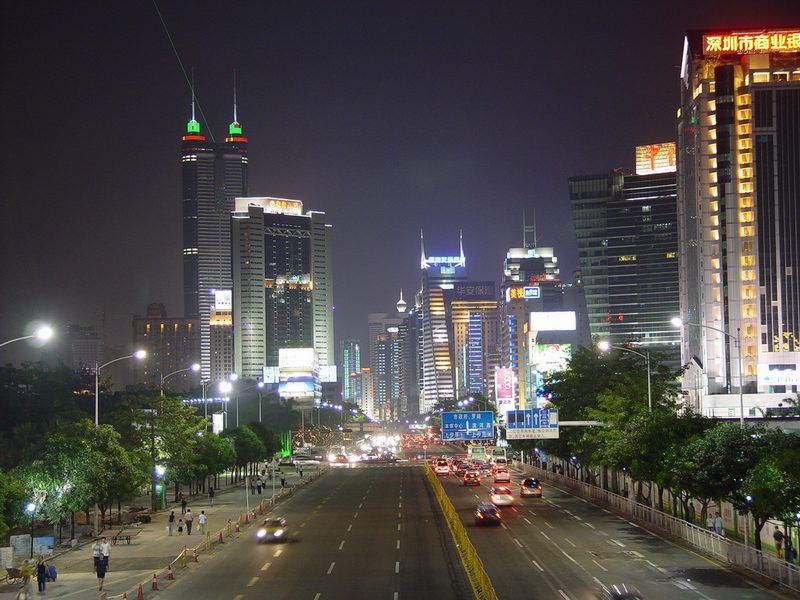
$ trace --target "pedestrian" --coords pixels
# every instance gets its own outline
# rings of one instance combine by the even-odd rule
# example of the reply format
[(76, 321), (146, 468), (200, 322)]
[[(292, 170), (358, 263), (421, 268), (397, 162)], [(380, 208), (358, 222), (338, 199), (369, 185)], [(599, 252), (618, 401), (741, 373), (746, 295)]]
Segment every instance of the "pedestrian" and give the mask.
[(299, 470), (299, 476), (302, 480), (303, 476), (303, 472), (301, 467)]
[(776, 524), (773, 534), (773, 539), (775, 542), (775, 547), (777, 556), (779, 559), (783, 559), (783, 544), (784, 536), (779, 527)]
[(263, 469), (262, 467), (261, 472), (261, 476), (264, 477), (266, 473), (266, 469)]
[(173, 535), (173, 529), (174, 525), (175, 517), (174, 511), (171, 511), (168, 520), (168, 535), (171, 536)]
[(714, 521), (714, 516), (710, 513), (709, 512), (706, 522), (706, 526), (708, 530), (713, 532), (715, 530)]
[(96, 571), (98, 562), (100, 558), (101, 554), (101, 547), (99, 539), (95, 539), (95, 541), (92, 547), (93, 565), (93, 570)]
[(215, 490), (212, 485), (209, 488), (209, 494), (210, 506), (213, 506), (213, 502), (215, 494)]
[(24, 589), (27, 593), (29, 589), (29, 586), (32, 574), (32, 566), (29, 560), (25, 559), (23, 562), (21, 570), (23, 581)]
[(262, 488), (264, 487), (264, 483), (260, 476), (256, 481), (256, 487), (258, 495), (262, 495)]
[(281, 486), (282, 488), (285, 487), (286, 480), (285, 477), (281, 476)]
[(186, 512), (187, 501), (183, 493), (183, 492), (180, 493), (181, 507), (181, 512), (184, 513)]
[(105, 563), (105, 570), (108, 571), (109, 569), (110, 548), (110, 544), (105, 537), (101, 537), (101, 553), (102, 557), (101, 562)]
[(198, 517), (199, 532), (201, 535), (205, 533), (205, 529), (206, 523), (207, 518), (204, 510), (200, 510), (202, 511)]
[(714, 518), (714, 532), (721, 536), (724, 535), (723, 520), (720, 514), (717, 511)]
[(186, 525), (187, 531), (187, 535), (191, 535), (192, 526), (193, 520), (193, 516), (191, 512), (191, 509), (187, 509), (185, 514), (183, 518)]
[(183, 534), (184, 524), (183, 519), (181, 518), (179, 518), (177, 528), (178, 526), (178, 532), (179, 536)]
[(247, 477), (247, 483), (249, 486), (251, 495), (255, 495), (256, 486), (255, 481), (255, 479), (251, 477)]
[(99, 590), (102, 590), (105, 576), (107, 570), (105, 562), (101, 560), (98, 562), (97, 569), (97, 576), (99, 584)]
[(47, 572), (47, 565), (42, 555), (39, 555), (37, 560), (36, 571), (38, 587), (38, 591), (43, 594), (45, 591)]

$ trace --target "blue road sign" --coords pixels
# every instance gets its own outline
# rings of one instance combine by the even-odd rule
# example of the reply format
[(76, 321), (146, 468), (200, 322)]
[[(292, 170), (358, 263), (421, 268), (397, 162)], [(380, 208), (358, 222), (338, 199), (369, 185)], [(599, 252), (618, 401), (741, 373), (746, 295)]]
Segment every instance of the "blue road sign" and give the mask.
[(506, 439), (534, 439), (559, 438), (558, 413), (557, 409), (546, 409), (538, 410), (526, 409), (507, 412), (506, 429)]
[(441, 438), (443, 441), (450, 440), (490, 440), (494, 439), (494, 420), (492, 411), (469, 411), (467, 412), (446, 412), (442, 413), (442, 425)]

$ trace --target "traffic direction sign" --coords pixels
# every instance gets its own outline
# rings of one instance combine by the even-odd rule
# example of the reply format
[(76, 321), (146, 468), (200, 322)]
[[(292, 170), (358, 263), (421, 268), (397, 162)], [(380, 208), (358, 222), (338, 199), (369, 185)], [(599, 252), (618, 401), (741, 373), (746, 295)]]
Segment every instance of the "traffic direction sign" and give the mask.
[(526, 409), (522, 410), (508, 411), (506, 423), (506, 439), (555, 439), (559, 437), (558, 409), (546, 409), (538, 410)]
[(466, 412), (442, 412), (442, 440), (490, 440), (494, 439), (494, 420), (492, 411), (470, 411)]

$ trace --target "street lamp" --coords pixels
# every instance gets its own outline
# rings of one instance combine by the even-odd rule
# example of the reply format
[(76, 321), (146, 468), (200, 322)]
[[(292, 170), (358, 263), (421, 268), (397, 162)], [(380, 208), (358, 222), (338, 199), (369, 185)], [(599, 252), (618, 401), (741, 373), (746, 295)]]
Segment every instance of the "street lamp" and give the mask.
[[(249, 390), (257, 388), (261, 390), (265, 385), (263, 381), (259, 381), (253, 385), (237, 391), (235, 399), (237, 416), (236, 418), (237, 428), (239, 425), (239, 395)], [(259, 422), (263, 421), (262, 420), (261, 403), (261, 394), (259, 390)], [(237, 377), (235, 374), (231, 374), (232, 381), (235, 381)]]
[(671, 320), (672, 325), (678, 328), (686, 326), (709, 329), (725, 335), (729, 339), (733, 340), (737, 348), (739, 377), (739, 393), (740, 415), (740, 427), (744, 428), (743, 382), (744, 376), (743, 372), (742, 349), (740, 333), (738, 328), (736, 336), (724, 330), (708, 325), (690, 322), (685, 322), (679, 317), (673, 317)]
[[(228, 380), (221, 380), (218, 385), (218, 390), (223, 396), (228, 397), (233, 388), (233, 384)], [(225, 409), (226, 420), (225, 425), (227, 427), (227, 409)]]
[(625, 352), (634, 354), (645, 359), (646, 362), (647, 376), (648, 411), (652, 413), (651, 375), (651, 372), (649, 350), (642, 353), (632, 349), (620, 346), (613, 345), (606, 340), (598, 342), (598, 347), (601, 351), (606, 352), (613, 348)]
[(170, 377), (176, 374), (188, 371), (196, 372), (200, 372), (200, 364), (194, 363), (188, 367), (181, 369), (176, 370), (165, 375), (162, 374), (160, 378), (160, 394), (163, 398), (164, 394), (164, 381)]
[(50, 340), (54, 334), (54, 330), (50, 327), (45, 325), (40, 327), (32, 334), (16, 338), (0, 343), (0, 347), (2, 347), (15, 342), (32, 339), (36, 339), (44, 343)]
[(30, 558), (33, 559), (33, 548), (34, 526), (34, 518), (36, 510), (36, 504), (30, 501), (25, 508), (25, 512), (29, 514), (31, 519), (30, 524)]
[(119, 357), (100, 365), (96, 361), (95, 366), (95, 425), (99, 427), (99, 375), (101, 370), (105, 367), (113, 363), (124, 360), (134, 358), (138, 360), (143, 360), (147, 354), (145, 350), (138, 350), (131, 354)]

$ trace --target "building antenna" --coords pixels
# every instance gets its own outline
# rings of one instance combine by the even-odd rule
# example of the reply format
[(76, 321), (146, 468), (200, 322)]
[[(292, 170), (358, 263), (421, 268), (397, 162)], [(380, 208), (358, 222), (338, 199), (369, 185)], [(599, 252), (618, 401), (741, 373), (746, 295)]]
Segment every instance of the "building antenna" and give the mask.
[[(536, 212), (534, 208), (533, 212), (533, 223), (529, 226), (526, 219), (527, 210), (523, 207), (523, 247), (527, 249), (536, 248), (537, 246), (536, 219)], [(529, 235), (532, 235), (532, 245), (529, 245), (528, 240)]]
[(238, 123), (237, 114), (237, 108), (236, 85), (236, 70), (234, 67), (233, 72), (233, 119), (234, 123)]
[(424, 238), (423, 231), (421, 228), (420, 233), (421, 256), (421, 269), (425, 269), (428, 267), (427, 262), (424, 246)]
[(195, 95), (194, 70), (192, 66), (191, 73), (191, 93), (192, 97), (191, 104), (191, 120), (194, 121), (196, 120), (195, 109), (195, 104), (196, 100)]
[(460, 256), (459, 254), (460, 260), (460, 266), (464, 267), (465, 265), (465, 257), (463, 247), (463, 231), (461, 228), (459, 231), (459, 244)]

